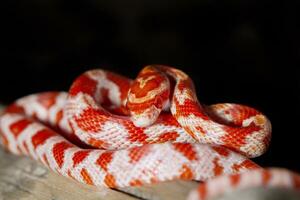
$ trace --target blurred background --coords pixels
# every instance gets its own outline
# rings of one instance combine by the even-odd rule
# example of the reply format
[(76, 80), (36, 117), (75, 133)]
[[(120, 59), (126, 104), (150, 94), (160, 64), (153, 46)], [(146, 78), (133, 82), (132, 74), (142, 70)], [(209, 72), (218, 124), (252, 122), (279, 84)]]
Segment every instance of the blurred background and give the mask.
[(73, 79), (81, 73), (89, 69), (102, 67), (133, 78), (143, 66), (149, 64), (162, 64), (176, 66), (189, 74), (195, 83), (198, 97), (202, 103), (209, 104), (221, 102), (234, 102), (252, 106), (262, 111), (270, 118), (273, 125), (273, 137), (271, 147), (265, 155), (254, 160), (262, 165), (286, 167), (300, 172), (299, 140), (300, 86), (299, 76), (300, 38), (298, 6), (293, 2), (255, 1), (241, 0), (243, 1), (230, 0), (225, 3), (211, 0), (178, 0), (170, 2), (143, 0), (112, 0), (108, 1), (96, 0), (74, 1), (50, 0), (37, 0), (17, 1), (11, 0), (2, 3), (1, 34), (1, 72), (0, 85), (1, 89), (0, 102), (6, 104), (26, 94), (50, 90), (68, 90)]

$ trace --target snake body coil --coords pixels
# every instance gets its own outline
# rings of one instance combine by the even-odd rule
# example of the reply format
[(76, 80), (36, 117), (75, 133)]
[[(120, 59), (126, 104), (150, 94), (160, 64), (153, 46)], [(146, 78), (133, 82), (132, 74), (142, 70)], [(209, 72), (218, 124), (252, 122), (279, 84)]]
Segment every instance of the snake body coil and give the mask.
[[(253, 108), (236, 104), (217, 104), (209, 106), (201, 105), (197, 99), (192, 81), (184, 72), (174, 68), (163, 66), (146, 66), (134, 81), (122, 76), (103, 70), (92, 70), (84, 73), (75, 80), (68, 93), (62, 92), (48, 92), (36, 94), (21, 98), (8, 107), (0, 119), (0, 134), (3, 146), (11, 152), (17, 154), (25, 154), (41, 162), (57, 173), (71, 178), (83, 183), (114, 188), (128, 186), (134, 186), (176, 179), (191, 179), (203, 181), (213, 177), (225, 174), (238, 174), (261, 168), (248, 158), (260, 156), (267, 149), (271, 134), (271, 126), (269, 120), (261, 113)], [(195, 193), (191, 197), (200, 197)]]

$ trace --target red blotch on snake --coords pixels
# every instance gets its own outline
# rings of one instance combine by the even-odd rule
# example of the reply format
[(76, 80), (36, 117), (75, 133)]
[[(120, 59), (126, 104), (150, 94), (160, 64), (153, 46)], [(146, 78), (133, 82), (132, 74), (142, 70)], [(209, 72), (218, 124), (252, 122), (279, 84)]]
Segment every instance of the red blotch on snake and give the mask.
[(107, 171), (108, 169), (108, 167), (107, 169), (108, 165), (111, 161), (113, 157), (113, 152), (107, 151), (108, 152), (103, 152), (99, 157), (96, 162), (104, 171)]
[(55, 134), (53, 131), (52, 131), (48, 129), (44, 129), (39, 131), (33, 136), (32, 137), (32, 143), (35, 149), (40, 145), (45, 143), (45, 141), (49, 138), (56, 135)]
[(89, 155), (89, 151), (85, 150), (81, 150), (83, 151), (78, 151), (75, 153), (74, 154), (72, 159), (73, 161), (73, 167), (75, 167), (80, 163)]
[(60, 169), (62, 167), (64, 160), (64, 154), (67, 149), (73, 147), (71, 146), (74, 146), (69, 143), (65, 142), (62, 142), (55, 144), (53, 148), (53, 154), (56, 161)]
[(30, 120), (26, 119), (22, 119), (10, 125), (10, 127), (9, 127), (11, 131), (15, 137), (16, 139), (20, 133), (29, 125), (32, 123)]
[(173, 145), (175, 149), (176, 150), (181, 153), (188, 159), (192, 161), (193, 160), (197, 160), (197, 154), (195, 150), (194, 150), (192, 145), (188, 143), (174, 143)]

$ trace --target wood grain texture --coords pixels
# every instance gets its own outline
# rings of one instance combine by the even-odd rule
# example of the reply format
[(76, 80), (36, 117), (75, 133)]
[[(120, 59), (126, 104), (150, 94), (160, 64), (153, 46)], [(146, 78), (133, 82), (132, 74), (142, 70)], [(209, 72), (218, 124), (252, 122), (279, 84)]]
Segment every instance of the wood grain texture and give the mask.
[(175, 181), (140, 187), (131, 187), (115, 190), (104, 188), (97, 188), (93, 186), (84, 185), (56, 174), (32, 159), (22, 156), (16, 156), (9, 153), (0, 147), (0, 200), (13, 200), (17, 199), (26, 200), (75, 200), (79, 199), (92, 200), (99, 200), (103, 199), (110, 200), (122, 199), (123, 200), (146, 199), (154, 200), (165, 199), (185, 199), (188, 193), (191, 189), (196, 187), (198, 183), (191, 181)]

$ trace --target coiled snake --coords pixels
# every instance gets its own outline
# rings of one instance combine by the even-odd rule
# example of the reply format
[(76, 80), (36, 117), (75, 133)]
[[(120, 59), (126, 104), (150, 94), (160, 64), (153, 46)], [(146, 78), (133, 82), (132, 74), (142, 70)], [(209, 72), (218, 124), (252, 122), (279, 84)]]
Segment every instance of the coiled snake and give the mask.
[[(57, 173), (83, 183), (114, 188), (129, 186), (134, 186), (176, 179), (190, 179), (205, 181), (216, 176), (225, 175), (229, 180), (237, 179), (237, 174), (248, 176), (249, 172), (265, 174), (275, 171), (274, 178), (281, 170), (261, 170), (259, 166), (249, 159), (260, 155), (266, 151), (271, 135), (271, 126), (269, 120), (260, 112), (252, 108), (237, 104), (218, 104), (207, 106), (201, 105), (197, 99), (193, 83), (186, 73), (174, 68), (158, 65), (152, 65), (144, 68), (134, 81), (108, 71), (98, 69), (85, 72), (74, 81), (68, 93), (62, 92), (46, 92), (27, 96), (18, 100), (8, 107), (0, 119), (0, 132), (3, 146), (11, 152), (17, 154), (25, 154), (41, 162)], [(286, 173), (294, 181), (291, 185), (299, 185), (299, 178), (296, 174)], [(204, 192), (194, 192), (189, 198), (205, 198)], [(200, 186), (199, 191), (204, 191), (205, 184)]]

